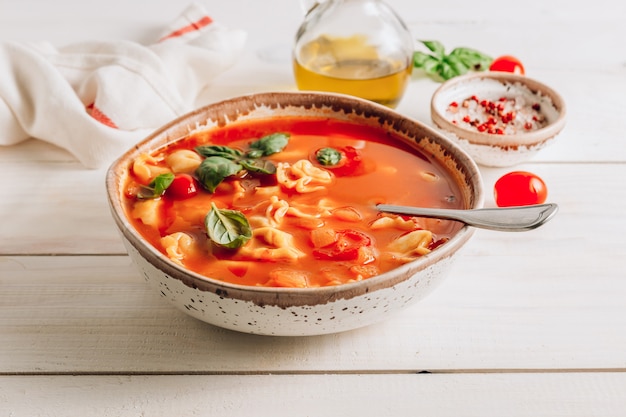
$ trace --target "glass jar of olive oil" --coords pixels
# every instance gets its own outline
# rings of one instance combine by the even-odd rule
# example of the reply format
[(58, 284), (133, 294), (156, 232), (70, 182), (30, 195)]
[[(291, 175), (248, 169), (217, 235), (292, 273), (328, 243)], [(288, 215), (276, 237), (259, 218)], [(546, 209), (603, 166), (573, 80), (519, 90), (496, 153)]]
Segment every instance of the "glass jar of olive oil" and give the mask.
[(314, 3), (297, 33), (293, 56), (293, 68), (297, 87), (301, 90), (325, 91), (347, 94), (363, 98), (391, 107), (396, 107), (403, 95), (411, 75), (414, 44), (411, 34), (404, 23), (387, 4), (379, 0), (327, 0), (321, 3)]

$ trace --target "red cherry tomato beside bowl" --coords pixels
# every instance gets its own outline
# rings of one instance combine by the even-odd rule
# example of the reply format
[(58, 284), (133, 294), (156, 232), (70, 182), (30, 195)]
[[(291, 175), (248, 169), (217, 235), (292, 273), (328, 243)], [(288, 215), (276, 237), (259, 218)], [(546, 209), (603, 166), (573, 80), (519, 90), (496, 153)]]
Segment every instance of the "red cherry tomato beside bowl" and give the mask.
[(524, 171), (514, 171), (504, 175), (497, 180), (494, 186), (494, 195), (495, 201), (498, 207), (524, 206), (527, 205), (541, 204), (545, 202), (547, 198), (547, 187), (544, 181), (538, 176), (532, 173)]
[(509, 72), (516, 74), (523, 75), (525, 74), (525, 70), (520, 60), (510, 55), (506, 55), (495, 58), (492, 62), (489, 68), (490, 71), (494, 71)]

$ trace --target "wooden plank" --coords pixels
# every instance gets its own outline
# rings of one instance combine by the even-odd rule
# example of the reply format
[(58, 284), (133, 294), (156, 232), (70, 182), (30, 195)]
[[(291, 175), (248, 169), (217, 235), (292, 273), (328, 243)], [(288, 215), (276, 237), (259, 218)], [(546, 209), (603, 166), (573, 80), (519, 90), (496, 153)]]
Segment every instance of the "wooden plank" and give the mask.
[(5, 253), (21, 254), (28, 253), (43, 254), (126, 253), (110, 213), (105, 192), (105, 170), (87, 170), (74, 161), (56, 161), (44, 163), (37, 157), (32, 161), (5, 162), (2, 168), (13, 174), (3, 176), (0, 180), (0, 189), (3, 189), (3, 198), (0, 207), (0, 216), (4, 220), (0, 237), (0, 252)]
[[(125, 256), (0, 257), (0, 373), (185, 372), (276, 372), (389, 371), (416, 372), (424, 370), (572, 369), (626, 369), (626, 361), (626, 318), (622, 311), (626, 282), (623, 278), (624, 260), (605, 253), (589, 265), (579, 252), (572, 256), (565, 251), (554, 257), (540, 257), (529, 264), (526, 245), (494, 241), (483, 248), (465, 252), (452, 271), (451, 276), (428, 298), (382, 323), (347, 333), (307, 338), (275, 338), (246, 335), (208, 326), (169, 306), (140, 277)], [(499, 247), (510, 247), (504, 253)]]
[(64, 416), (168, 416), (282, 416), (390, 416), (489, 417), (535, 417), (540, 416), (563, 417), (622, 417), (626, 408), (626, 373), (581, 373), (577, 374), (517, 374), (321, 375), (295, 375), (131, 376), (8, 376), (0, 377), (0, 413), (9, 416)]

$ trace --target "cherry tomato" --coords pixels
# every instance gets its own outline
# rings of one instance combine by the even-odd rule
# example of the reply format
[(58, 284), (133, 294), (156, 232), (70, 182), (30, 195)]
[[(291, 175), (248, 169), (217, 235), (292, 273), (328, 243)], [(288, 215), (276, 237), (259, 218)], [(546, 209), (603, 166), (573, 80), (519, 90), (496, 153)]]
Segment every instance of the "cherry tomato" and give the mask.
[(490, 65), (489, 70), (492, 71), (510, 72), (515, 74), (524, 75), (525, 71), (524, 67), (520, 61), (516, 58), (510, 55), (506, 55), (495, 58)]
[(532, 173), (524, 171), (514, 171), (504, 175), (497, 180), (494, 186), (494, 195), (497, 206), (502, 207), (521, 206), (537, 204), (541, 204), (545, 202), (547, 197), (547, 188), (545, 182), (539, 177)]
[(359, 248), (363, 246), (367, 246), (371, 244), (371, 239), (363, 233), (353, 230), (341, 230), (336, 232), (337, 234), (337, 240), (333, 243), (313, 251), (313, 255), (318, 259), (323, 260), (347, 261), (358, 259), (359, 253)]
[(177, 174), (172, 182), (168, 188), (167, 187), (166, 194), (171, 198), (180, 200), (190, 198), (194, 196), (198, 193), (198, 188), (195, 179), (191, 175), (187, 174)]

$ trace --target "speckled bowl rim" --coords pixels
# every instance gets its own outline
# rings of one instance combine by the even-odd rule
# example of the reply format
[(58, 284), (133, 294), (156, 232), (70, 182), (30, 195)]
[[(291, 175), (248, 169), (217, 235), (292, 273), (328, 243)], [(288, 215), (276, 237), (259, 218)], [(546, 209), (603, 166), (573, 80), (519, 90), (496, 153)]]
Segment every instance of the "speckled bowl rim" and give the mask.
[[(431, 118), (437, 127), (452, 133), (458, 138), (466, 140), (471, 143), (480, 145), (506, 147), (534, 146), (547, 141), (559, 134), (565, 125), (567, 111), (564, 99), (558, 92), (541, 82), (523, 75), (503, 72), (488, 71), (468, 74), (453, 78), (445, 82), (436, 89), (431, 99)], [(486, 80), (492, 80), (502, 83), (514, 84), (519, 83), (525, 86), (535, 94), (539, 93), (549, 98), (558, 114), (557, 118), (545, 127), (533, 131), (511, 135), (500, 135), (478, 132), (463, 128), (449, 121), (440, 110), (440, 102), (444, 96), (466, 84), (480, 83)], [(456, 97), (457, 101), (466, 97)], [(442, 103), (445, 107), (448, 103)]]
[(379, 121), (391, 122), (400, 135), (408, 134), (408, 129), (412, 128), (426, 136), (422, 139), (439, 145), (449, 156), (451, 164), (455, 161), (457, 168), (463, 171), (468, 183), (467, 196), (469, 208), (479, 208), (483, 206), (483, 189), (480, 171), (471, 157), (457, 145), (432, 128), (378, 104), (342, 94), (310, 92), (266, 92), (237, 97), (208, 105), (177, 118), (159, 129), (127, 151), (112, 164), (106, 174), (106, 188), (108, 201), (114, 221), (124, 238), (159, 270), (193, 288), (214, 293), (220, 296), (254, 302), (258, 305), (274, 305), (283, 308), (323, 304), (340, 299), (349, 299), (395, 285), (410, 278), (439, 260), (453, 256), (474, 234), (474, 228), (464, 226), (444, 245), (427, 255), (380, 275), (357, 282), (325, 287), (309, 288), (288, 288), (258, 287), (235, 284), (204, 276), (181, 267), (144, 240), (126, 218), (122, 204), (123, 194), (122, 187), (132, 160), (141, 152), (151, 152), (169, 143), (182, 138), (210, 118), (217, 121), (219, 125), (235, 120), (240, 116), (256, 110), (260, 105), (275, 108), (301, 107), (327, 109), (331, 112), (356, 115), (354, 117), (377, 117)]

